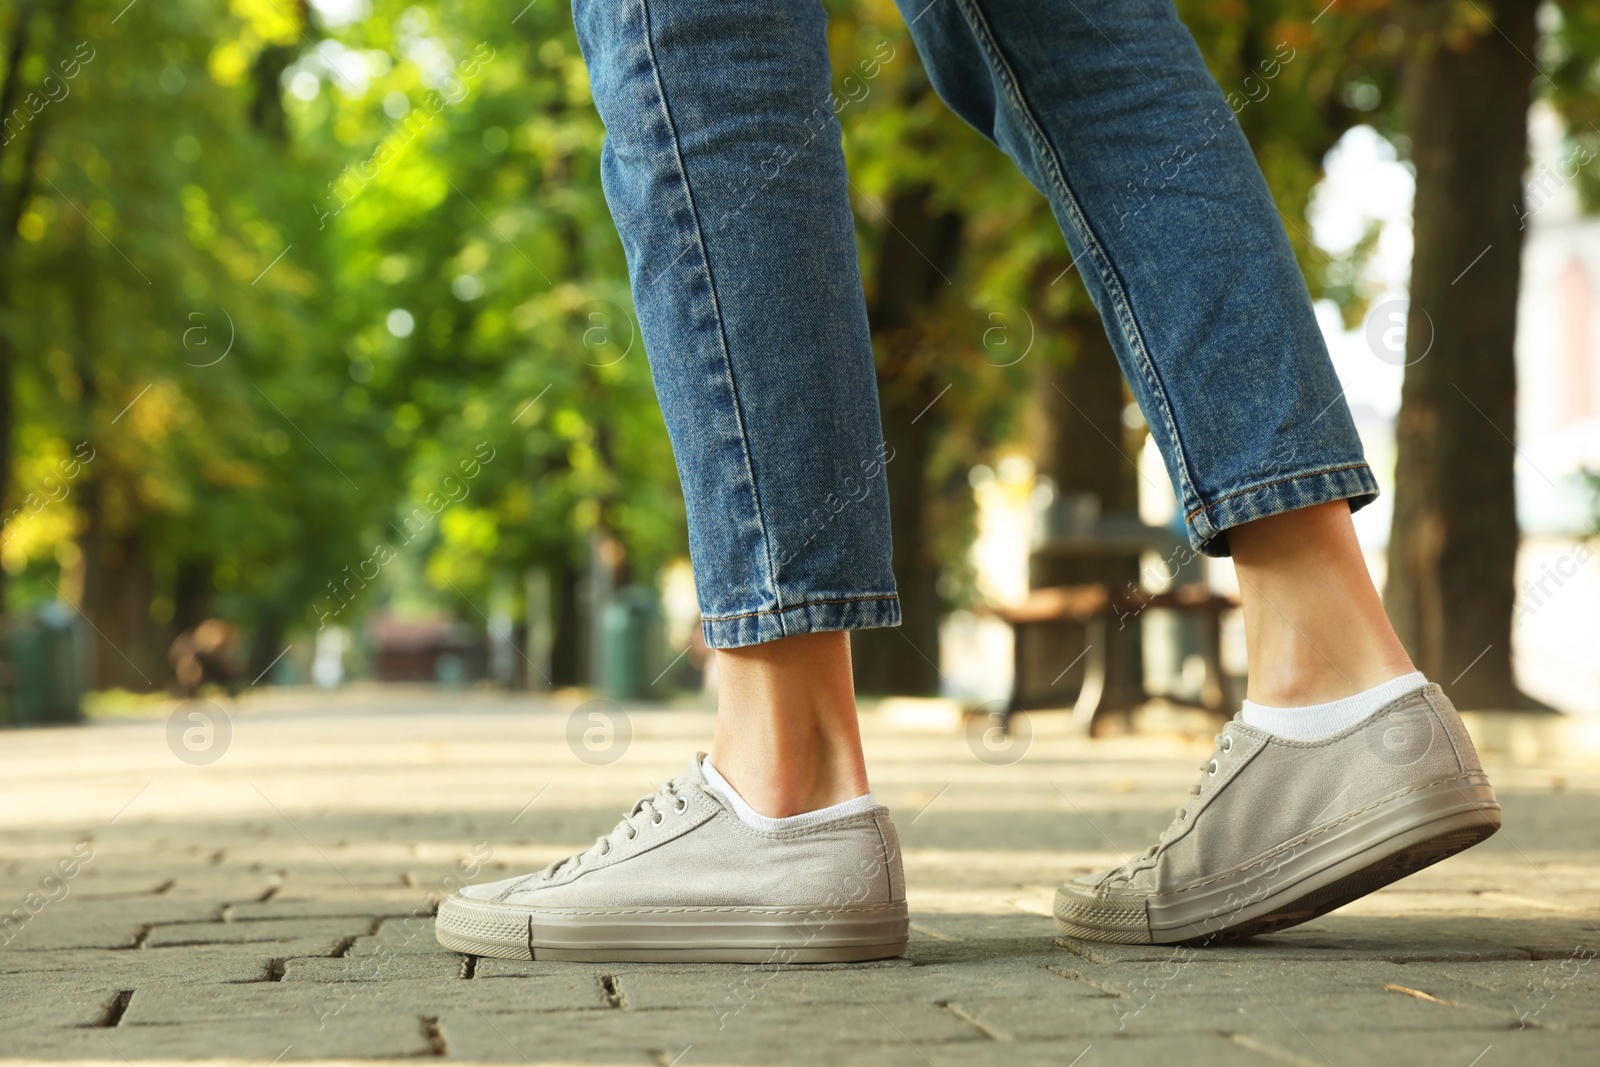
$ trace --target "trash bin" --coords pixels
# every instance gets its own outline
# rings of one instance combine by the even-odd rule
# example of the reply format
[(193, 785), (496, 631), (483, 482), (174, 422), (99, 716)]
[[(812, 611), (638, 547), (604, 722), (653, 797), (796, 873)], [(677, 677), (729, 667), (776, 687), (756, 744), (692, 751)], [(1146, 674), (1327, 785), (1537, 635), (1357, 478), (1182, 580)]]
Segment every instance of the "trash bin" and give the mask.
[(643, 698), (651, 695), (655, 680), (661, 669), (662, 614), (656, 591), (648, 586), (634, 585), (619, 590), (603, 610), (601, 618), (600, 681), (603, 691), (613, 699)]
[(7, 637), (7, 649), (12, 669), (13, 687), (7, 716), (12, 723), (82, 722), (82, 702), (85, 667), (81, 636), (74, 613), (65, 605), (53, 603), (19, 621)]

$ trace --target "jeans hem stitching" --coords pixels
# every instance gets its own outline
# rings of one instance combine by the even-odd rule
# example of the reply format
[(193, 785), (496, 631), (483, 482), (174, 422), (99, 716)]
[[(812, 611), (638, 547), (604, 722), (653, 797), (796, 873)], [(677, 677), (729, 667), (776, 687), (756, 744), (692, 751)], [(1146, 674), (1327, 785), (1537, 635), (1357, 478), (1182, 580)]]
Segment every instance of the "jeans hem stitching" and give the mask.
[(1190, 522), (1196, 516), (1205, 513), (1229, 500), (1288, 482), (1351, 470), (1370, 469), (1370, 464), (1361, 462), (1303, 472), (1264, 482), (1244, 488), (1220, 497), (1208, 504), (1204, 504), (1185, 515), (1185, 522)]
[(851, 597), (808, 601), (790, 605), (730, 615), (716, 616), (701, 616), (702, 622), (721, 622), (767, 615), (781, 614), (815, 606), (833, 605), (874, 601), (898, 602), (898, 594)]

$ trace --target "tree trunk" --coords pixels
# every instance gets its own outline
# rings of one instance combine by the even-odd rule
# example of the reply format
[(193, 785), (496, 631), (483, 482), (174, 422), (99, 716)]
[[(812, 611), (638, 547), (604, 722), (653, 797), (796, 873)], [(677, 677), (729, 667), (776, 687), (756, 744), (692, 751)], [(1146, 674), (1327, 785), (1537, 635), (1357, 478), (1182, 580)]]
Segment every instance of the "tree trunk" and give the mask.
[(173, 634), (170, 624), (157, 624), (150, 618), (150, 605), (155, 596), (156, 582), (136, 532), (108, 530), (102, 504), (104, 472), (91, 478), (83, 487), (82, 506), (88, 521), (81, 540), (85, 566), (82, 612), (94, 625), (93, 687), (97, 689), (119, 688), (141, 693), (159, 689), (169, 676), (168, 650)]
[[(1450, 688), (1457, 703), (1473, 707), (1525, 706), (1515, 685), (1511, 659), (1511, 630), (1518, 531), (1514, 494), (1515, 386), (1514, 344), (1521, 251), (1522, 184), (1535, 42), (1536, 0), (1484, 0), (1496, 27), (1461, 42), (1425, 45), (1407, 61), (1405, 105), (1416, 175), (1413, 263), (1405, 377), (1397, 429), (1396, 489), (1384, 604), (1418, 669)], [(1412, 10), (1427, 32), (1447, 15), (1444, 3), (1417, 3)]]
[(261, 618), (250, 637), (247, 661), (247, 677), (243, 680), (247, 684), (254, 684), (254, 680), (259, 679), (264, 686), (271, 686), (272, 679), (266, 676), (269, 669), (281, 661), (280, 656), (285, 652), (284, 637), (286, 620), (282, 614), (272, 611)]
[(1123, 375), (1099, 315), (1085, 296), (1064, 321), (1052, 324), (1072, 340), (1073, 356), (1069, 364), (1039, 362), (1040, 438), (1036, 453), (1038, 474), (1052, 478), (1059, 495), (1088, 492), (1099, 500), (1102, 514), (1138, 512), (1138, 470), (1129, 460), (1122, 416), (1126, 401)]
[(929, 500), (926, 472), (930, 449), (929, 417), (913, 422), (918, 411), (910, 406), (915, 399), (931, 402), (935, 393), (919, 388), (906, 391), (907, 404), (885, 404), (883, 411), (885, 454), (893, 457), (885, 468), (891, 512), (892, 563), (902, 614), (900, 630), (878, 629), (856, 631), (852, 636), (852, 657), (857, 690), (864, 693), (937, 694), (939, 685), (939, 599), (937, 589), (938, 569), (924, 526)]
[(579, 572), (569, 561), (563, 560), (550, 567), (552, 598), (551, 609), (553, 632), (549, 671), (551, 685), (556, 688), (581, 684), (586, 678), (585, 648), (580, 607)]
[[(1039, 428), (1035, 449), (1037, 474), (1050, 478), (1056, 489), (1055, 514), (1065, 513), (1074, 497), (1093, 497), (1101, 516), (1138, 516), (1138, 488), (1137, 449), (1131, 446), (1121, 418), (1127, 400), (1122, 372), (1097, 311), (1084, 293), (1064, 319), (1044, 323), (1045, 328), (1062, 333), (1070, 342), (1071, 362), (1041, 361), (1036, 369)], [(1016, 693), (1053, 693), (1066, 703), (1086, 676), (1083, 655), (1088, 639), (1086, 626), (1066, 624), (1030, 632), (1020, 650)], [(1139, 581), (1139, 555), (1125, 551), (1054, 553), (1047, 550), (1034, 554), (1029, 567), (1030, 588), (1101, 583), (1118, 592)], [(1119, 663), (1105, 701), (1109, 707), (1133, 706), (1144, 702), (1141, 629), (1135, 625), (1121, 638)], [(1056, 276), (1055, 264), (1045, 274)], [(1045, 528), (1060, 533), (1052, 522)]]
[(173, 584), (173, 598), (174, 612), (171, 624), (174, 633), (180, 634), (196, 627), (214, 615), (214, 585), (212, 579), (214, 561), (208, 558), (187, 558), (179, 563)]
[(858, 631), (851, 636), (856, 687), (863, 692), (924, 694), (938, 692), (940, 598), (937, 589), (938, 567), (926, 526), (929, 497), (927, 466), (940, 415), (932, 407), (942, 386), (931, 372), (922, 320), (948, 282), (960, 250), (961, 217), (934, 213), (926, 187), (901, 192), (891, 200), (879, 258), (871, 320), (882, 355), (877, 373), (888, 462), (886, 468), (891, 513), (892, 561), (904, 621), (898, 632), (882, 629)]

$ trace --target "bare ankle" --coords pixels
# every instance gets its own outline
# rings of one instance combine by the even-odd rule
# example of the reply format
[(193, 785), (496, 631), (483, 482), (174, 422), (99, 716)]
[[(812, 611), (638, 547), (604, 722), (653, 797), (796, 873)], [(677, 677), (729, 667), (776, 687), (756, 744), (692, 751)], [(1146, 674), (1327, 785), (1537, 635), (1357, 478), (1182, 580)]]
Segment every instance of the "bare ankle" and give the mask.
[(739, 750), (721, 749), (710, 754), (710, 762), (747, 803), (760, 814), (775, 818), (782, 818), (830, 807), (863, 795), (869, 791), (864, 766), (849, 760), (826, 760), (782, 765), (759, 758), (753, 759)]
[(719, 708), (711, 759), (714, 766), (756, 811), (778, 819), (826, 807), (863, 795), (868, 789), (864, 757), (860, 746), (847, 633), (809, 634), (718, 653)]
[(1244, 609), (1249, 661), (1248, 700), (1275, 707), (1301, 707), (1343, 699), (1415, 670), (1387, 618), (1360, 550), (1346, 503), (1339, 501), (1261, 519), (1230, 531)]
[(1323, 704), (1353, 696), (1416, 670), (1402, 653), (1399, 658), (1353, 659), (1340, 669), (1333, 669), (1328, 664), (1304, 665), (1297, 669), (1284, 661), (1264, 663), (1260, 671), (1252, 666), (1249, 676), (1247, 698), (1254, 703), (1270, 707), (1293, 708)]

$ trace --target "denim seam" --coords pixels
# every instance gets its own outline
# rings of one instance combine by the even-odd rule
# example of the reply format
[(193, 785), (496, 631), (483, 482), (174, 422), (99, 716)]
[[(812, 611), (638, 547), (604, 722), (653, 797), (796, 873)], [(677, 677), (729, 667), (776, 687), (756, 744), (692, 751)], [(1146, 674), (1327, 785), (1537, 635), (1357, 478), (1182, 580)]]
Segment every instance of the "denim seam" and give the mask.
[(644, 42), (665, 122), (671, 138), (674, 160), (693, 221), (692, 238), (701, 258), (716, 322), (719, 345), (739, 432), (739, 440), (766, 565), (766, 582), (774, 601), (782, 608), (782, 597), (772, 556), (772, 547), (754, 471), (744, 410), (733, 366), (716, 282), (705, 241), (702, 220), (683, 158), (681, 144), (657, 58), (648, 0), (637, 0), (644, 25)]
[(898, 594), (883, 594), (809, 601), (807, 601), (773, 609), (766, 609), (730, 615), (714, 616), (701, 615), (702, 621), (709, 622), (719, 622), (765, 615), (780, 614), (814, 606), (832, 605), (871, 601), (898, 601)]
[(1187, 522), (1231, 499), (1257, 492), (1272, 486), (1302, 479), (1370, 467), (1366, 461), (1361, 462), (1311, 470), (1256, 484), (1219, 497), (1208, 504), (1204, 504), (1186, 514), (1185, 521)]
[(1124, 284), (1103, 245), (1089, 224), (1064, 174), (1065, 169), (1059, 154), (1023, 95), (1014, 72), (1001, 51), (992, 29), (977, 0), (956, 0), (976, 37), (993, 63), (1007, 98), (1025, 120), (1031, 137), (1044, 156), (1045, 170), (1061, 198), (1073, 227), (1094, 263), (1113, 305), (1119, 327), (1154, 395), (1160, 398), (1160, 417), (1176, 458), (1181, 491), (1194, 500), (1201, 500), (1175, 420), (1169, 394), (1147, 349)]

